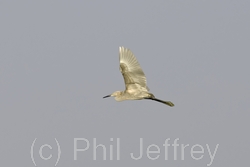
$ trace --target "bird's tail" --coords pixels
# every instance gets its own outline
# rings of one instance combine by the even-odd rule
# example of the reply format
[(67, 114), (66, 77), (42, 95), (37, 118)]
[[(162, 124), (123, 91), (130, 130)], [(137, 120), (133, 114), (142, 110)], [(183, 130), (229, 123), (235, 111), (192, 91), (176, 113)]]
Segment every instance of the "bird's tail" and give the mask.
[(174, 105), (171, 101), (165, 101), (155, 98), (148, 98), (155, 101), (160, 102), (167, 105), (171, 107), (175, 106)]

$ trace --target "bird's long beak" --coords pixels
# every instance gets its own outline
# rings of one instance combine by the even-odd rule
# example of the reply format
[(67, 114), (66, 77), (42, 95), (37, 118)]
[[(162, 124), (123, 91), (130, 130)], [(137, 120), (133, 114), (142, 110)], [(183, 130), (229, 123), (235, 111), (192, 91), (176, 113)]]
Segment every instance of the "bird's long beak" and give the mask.
[(105, 98), (112, 96), (110, 95), (108, 95), (106, 96), (102, 97)]

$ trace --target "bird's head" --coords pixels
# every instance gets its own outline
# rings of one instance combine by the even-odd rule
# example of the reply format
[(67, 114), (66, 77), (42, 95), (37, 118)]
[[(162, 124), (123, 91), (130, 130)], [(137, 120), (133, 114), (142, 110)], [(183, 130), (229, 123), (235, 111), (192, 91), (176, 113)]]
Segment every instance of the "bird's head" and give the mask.
[(102, 97), (104, 98), (111, 97), (115, 97), (121, 94), (121, 91), (115, 91), (115, 92), (109, 95)]

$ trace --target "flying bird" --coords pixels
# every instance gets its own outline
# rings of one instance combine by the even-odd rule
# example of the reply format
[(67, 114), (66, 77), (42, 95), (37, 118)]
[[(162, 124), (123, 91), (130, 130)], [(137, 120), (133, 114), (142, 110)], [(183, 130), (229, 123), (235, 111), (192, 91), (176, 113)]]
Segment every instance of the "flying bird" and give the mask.
[(104, 98), (111, 97), (115, 97), (116, 102), (117, 101), (132, 100), (137, 100), (148, 99), (163, 103), (169, 106), (173, 107), (175, 105), (170, 101), (164, 101), (157, 98), (151, 93), (150, 93), (146, 83), (146, 79), (145, 75), (138, 62), (136, 58), (130, 49), (122, 47), (119, 47), (120, 72), (122, 73), (124, 79), (125, 85), (125, 90), (123, 91), (116, 91), (113, 93), (109, 95), (102, 97)]

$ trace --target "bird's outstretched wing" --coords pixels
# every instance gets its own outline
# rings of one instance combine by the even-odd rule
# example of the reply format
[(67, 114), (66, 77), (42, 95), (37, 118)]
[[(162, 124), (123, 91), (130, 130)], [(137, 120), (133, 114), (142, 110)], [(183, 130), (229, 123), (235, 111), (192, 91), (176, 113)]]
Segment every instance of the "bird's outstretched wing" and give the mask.
[(149, 90), (146, 84), (146, 78), (144, 73), (134, 55), (129, 49), (123, 47), (119, 47), (120, 68), (120, 70), (123, 76), (126, 87), (126, 89), (137, 88), (141, 87), (140, 88), (142, 89)]

